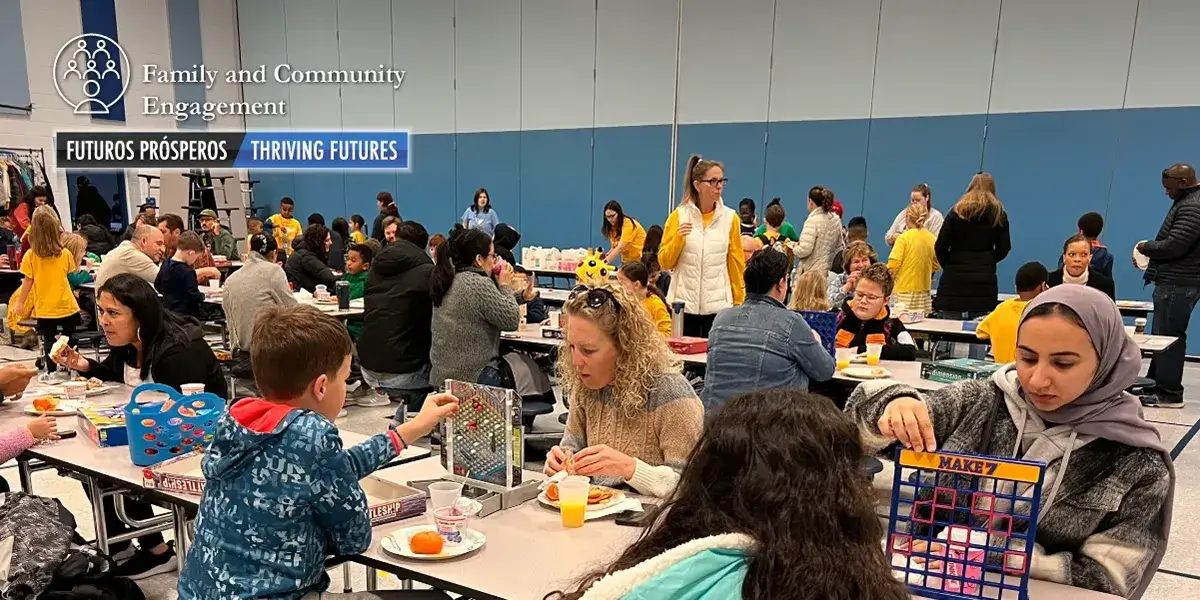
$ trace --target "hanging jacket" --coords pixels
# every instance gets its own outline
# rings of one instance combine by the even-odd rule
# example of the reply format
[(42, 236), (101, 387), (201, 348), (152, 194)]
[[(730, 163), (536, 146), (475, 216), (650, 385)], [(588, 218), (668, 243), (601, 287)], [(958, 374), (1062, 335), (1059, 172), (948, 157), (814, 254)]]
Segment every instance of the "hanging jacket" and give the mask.
[(694, 539), (627, 569), (609, 574), (592, 585), (583, 596), (581, 600), (706, 600), (741, 598), (743, 585), (748, 571), (748, 556), (755, 544), (755, 540), (746, 534), (729, 533)]
[(60, 519), (61, 506), (56, 500), (17, 492), (7, 492), (0, 507), (0, 540), (12, 539), (12, 549), (11, 562), (7, 564), (8, 572), (7, 584), (2, 596), (6, 599), (19, 600), (32, 600), (47, 588), (67, 553), (74, 530)]

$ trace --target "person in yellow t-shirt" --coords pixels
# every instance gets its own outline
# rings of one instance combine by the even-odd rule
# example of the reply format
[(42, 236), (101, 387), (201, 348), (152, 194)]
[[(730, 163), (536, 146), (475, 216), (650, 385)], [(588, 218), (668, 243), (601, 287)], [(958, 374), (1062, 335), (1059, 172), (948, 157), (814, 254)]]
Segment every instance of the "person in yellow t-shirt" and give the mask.
[(283, 197), (280, 203), (280, 212), (272, 216), (267, 220), (273, 225), (274, 236), (280, 250), (287, 254), (291, 254), (293, 240), (303, 235), (303, 228), (300, 222), (294, 218), (295, 205), (293, 200), (289, 197)]
[(614, 264), (616, 257), (620, 256), (623, 263), (628, 263), (638, 260), (642, 253), (646, 237), (646, 232), (643, 226), (634, 219), (625, 215), (621, 206), (616, 200), (607, 202), (604, 209), (604, 219), (601, 230), (602, 235), (610, 242), (612, 248), (604, 257), (604, 261), (609, 264)]
[(933, 274), (940, 269), (935, 250), (936, 236), (924, 227), (929, 214), (928, 209), (922, 204), (909, 204), (906, 215), (907, 221), (907, 230), (897, 238), (887, 263), (896, 280), (894, 296), (896, 302), (905, 304), (908, 310), (919, 310), (925, 313), (933, 312), (931, 294)]
[(995, 362), (1005, 364), (1015, 362), (1017, 333), (1021, 316), (1028, 302), (1047, 289), (1048, 272), (1045, 266), (1038, 262), (1028, 262), (1016, 272), (1016, 284), (1018, 297), (1006, 300), (1000, 304), (977, 326), (976, 337), (991, 341), (993, 355)]
[(350, 235), (352, 244), (365, 244), (368, 236), (364, 233), (365, 225), (365, 220), (363, 216), (358, 214), (353, 214), (350, 218)]
[(672, 321), (663, 293), (650, 283), (651, 274), (647, 265), (639, 261), (633, 261), (622, 264), (617, 274), (617, 280), (625, 289), (635, 296), (642, 299), (642, 303), (659, 333), (666, 337), (670, 337), (672, 330)]
[(76, 262), (72, 254), (62, 246), (62, 228), (53, 206), (43, 205), (35, 210), (27, 234), (31, 249), (21, 260), (20, 271), (24, 276), (14, 308), (17, 313), (23, 312), (28, 302), (32, 301), (32, 312), (37, 321), (37, 330), (42, 339), (46, 368), (51, 371), (56, 367), (50, 359), (50, 353), (60, 330), (68, 338), (74, 333), (80, 322), (79, 306), (71, 290), (68, 275), (76, 269)]

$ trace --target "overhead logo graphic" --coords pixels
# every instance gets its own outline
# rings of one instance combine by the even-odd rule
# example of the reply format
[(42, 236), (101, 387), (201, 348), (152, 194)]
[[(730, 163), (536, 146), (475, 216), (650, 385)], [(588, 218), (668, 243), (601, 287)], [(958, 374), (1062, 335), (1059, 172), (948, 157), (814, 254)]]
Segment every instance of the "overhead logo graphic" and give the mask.
[(123, 48), (113, 39), (103, 34), (85, 33), (72, 38), (65, 43), (56, 55), (53, 67), (53, 80), (57, 91), (61, 98), (72, 107), (75, 114), (94, 115), (107, 115), (112, 107), (119, 102), (129, 87), (128, 69), (129, 59)]

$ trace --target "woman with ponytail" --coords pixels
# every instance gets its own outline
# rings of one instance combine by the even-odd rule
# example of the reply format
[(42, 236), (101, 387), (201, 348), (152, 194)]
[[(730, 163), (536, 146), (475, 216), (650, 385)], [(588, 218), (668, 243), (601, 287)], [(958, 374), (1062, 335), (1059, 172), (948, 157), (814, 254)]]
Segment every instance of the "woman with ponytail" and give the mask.
[(805, 221), (798, 241), (793, 247), (794, 256), (800, 260), (795, 277), (814, 270), (824, 273), (829, 271), (834, 255), (844, 247), (844, 240), (840, 218), (834, 211), (834, 192), (822, 186), (811, 187), (808, 197), (808, 206), (809, 214)]
[(672, 321), (666, 302), (666, 297), (650, 280), (651, 271), (647, 264), (638, 261), (623, 264), (618, 271), (617, 279), (621, 286), (635, 296), (640, 299), (649, 316), (659, 333), (666, 337), (671, 337)]
[(518, 330), (521, 318), (519, 305), (536, 297), (531, 286), (515, 294), (508, 289), (513, 277), (513, 265), (497, 262), (491, 237), (480, 229), (454, 229), (445, 244), (438, 248), (435, 265), (430, 275), (430, 295), (433, 305), (430, 384), (438, 387), (447, 379), (475, 382), (487, 363), (499, 355), (500, 332)]
[(714, 318), (720, 310), (744, 302), (745, 285), (742, 277), (745, 265), (740, 232), (740, 221), (735, 211), (724, 205), (721, 193), (727, 183), (721, 163), (692, 154), (685, 170), (683, 198), (679, 206), (667, 219), (658, 260), (663, 269), (675, 271), (667, 297), (668, 303), (684, 302), (683, 332), (685, 336), (707, 337)]

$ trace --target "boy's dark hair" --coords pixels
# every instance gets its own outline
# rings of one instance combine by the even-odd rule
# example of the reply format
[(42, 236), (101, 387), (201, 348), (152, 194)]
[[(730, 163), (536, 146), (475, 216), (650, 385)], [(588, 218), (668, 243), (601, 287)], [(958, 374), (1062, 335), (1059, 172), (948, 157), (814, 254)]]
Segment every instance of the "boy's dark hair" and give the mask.
[(866, 226), (861, 224), (855, 224), (848, 227), (846, 236), (848, 242), (859, 241), (866, 241), (869, 237), (869, 232)]
[(739, 203), (739, 211), (743, 208), (749, 208), (750, 212), (756, 212), (756, 206), (755, 201), (751, 198), (746, 197), (742, 199)]
[(848, 228), (852, 228), (857, 226), (862, 227), (864, 231), (868, 228), (867, 221), (864, 216), (856, 216), (849, 219), (847, 226)]
[(413, 221), (402, 221), (397, 228), (397, 239), (408, 241), (421, 249), (425, 249), (428, 245), (429, 237), (427, 230), (419, 222)]
[(273, 236), (267, 235), (265, 233), (250, 236), (249, 246), (251, 251), (256, 252), (265, 257), (271, 252), (278, 250), (278, 245)]
[(1104, 223), (1103, 216), (1096, 212), (1088, 212), (1081, 216), (1078, 221), (1078, 228), (1080, 232), (1090, 240), (1098, 239), (1103, 229)]
[(292, 198), (288, 197), (283, 197), (280, 202), (280, 205), (289, 205), (294, 206), (295, 204), (294, 200)]
[(890, 296), (894, 289), (894, 278), (886, 264), (877, 262), (872, 264), (864, 269), (860, 275), (860, 281), (865, 280), (873, 282), (880, 286), (884, 296)]
[(308, 225), (318, 224), (322, 225), (326, 225), (325, 219), (322, 214), (318, 213), (313, 213), (308, 216), (307, 221)]
[(370, 246), (365, 243), (355, 244), (350, 246), (349, 251), (358, 253), (361, 259), (364, 264), (369, 264), (372, 262), (374, 255), (374, 251), (371, 246)]
[[(184, 222), (180, 216), (172, 213), (165, 213), (157, 216), (157, 222), (165, 222), (170, 231), (181, 231), (185, 229)], [(143, 217), (143, 223), (157, 226), (157, 223), (147, 223), (145, 217)]]
[(323, 374), (333, 378), (352, 351), (352, 343), (345, 327), (339, 320), (310, 305), (268, 306), (260, 308), (254, 320), (253, 333), (255, 340), (251, 348), (251, 363), (256, 385), (263, 397), (270, 400), (290, 400), (300, 397), (316, 378)]
[(1034, 261), (1026, 263), (1020, 267), (1016, 273), (1015, 280), (1016, 288), (1018, 292), (1030, 292), (1035, 290), (1048, 281), (1048, 272), (1046, 267), (1039, 262)]
[(179, 235), (176, 247), (177, 250), (187, 250), (199, 252), (204, 252), (206, 247), (200, 235), (193, 231), (185, 231)]
[(790, 262), (786, 254), (775, 250), (771, 247), (766, 247), (754, 254), (747, 263), (744, 275), (744, 279), (747, 293), (760, 294), (766, 294), (782, 280), (786, 277), (790, 267)]
[(784, 209), (781, 204), (773, 203), (766, 208), (764, 219), (772, 227), (778, 228), (783, 224), (786, 214)]

